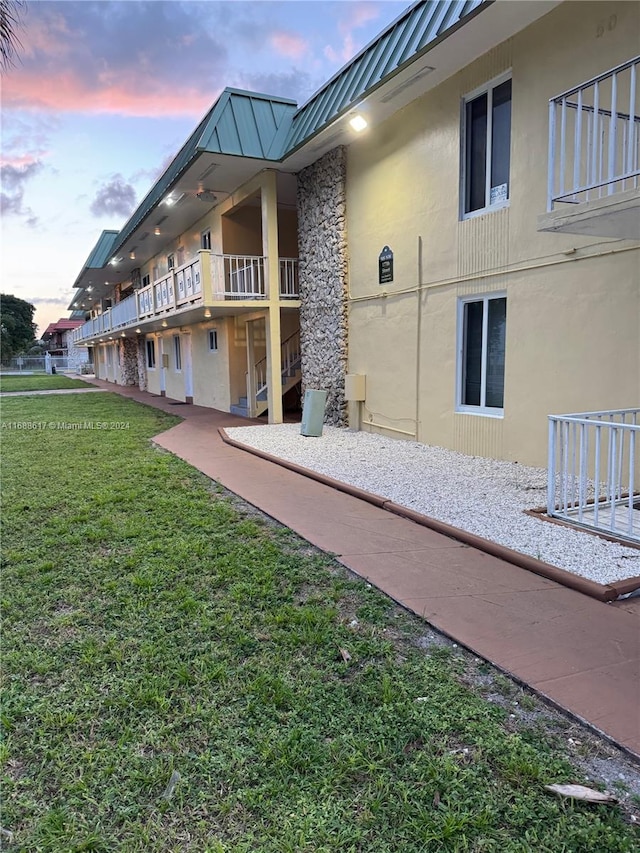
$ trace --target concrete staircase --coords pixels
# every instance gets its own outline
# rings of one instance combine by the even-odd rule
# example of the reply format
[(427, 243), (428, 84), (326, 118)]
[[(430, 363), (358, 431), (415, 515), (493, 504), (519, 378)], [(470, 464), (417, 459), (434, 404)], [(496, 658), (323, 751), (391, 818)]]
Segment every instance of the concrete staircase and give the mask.
[[(281, 357), (282, 369), (281, 376), (283, 396), (297, 384), (301, 381), (301, 362), (299, 332), (298, 330), (281, 344)], [(264, 413), (268, 407), (267, 397), (268, 389), (266, 381), (266, 358), (262, 358), (254, 367), (256, 393), (253, 413), (251, 413), (247, 396), (240, 397), (237, 403), (230, 406), (230, 413), (243, 417), (257, 417)]]

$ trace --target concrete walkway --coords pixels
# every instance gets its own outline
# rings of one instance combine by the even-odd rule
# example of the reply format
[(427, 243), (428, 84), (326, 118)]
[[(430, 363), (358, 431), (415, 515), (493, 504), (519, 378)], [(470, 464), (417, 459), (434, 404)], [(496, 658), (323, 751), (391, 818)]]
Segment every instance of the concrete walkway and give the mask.
[(183, 405), (133, 389), (93, 380), (96, 385), (185, 418), (183, 422), (155, 438), (156, 443), (186, 461), (323, 550), (335, 554), (339, 561), (456, 641), (464, 645), (640, 757), (640, 599), (618, 604), (605, 604), (367, 503), (224, 443), (217, 428), (247, 424), (252, 422), (210, 409)]

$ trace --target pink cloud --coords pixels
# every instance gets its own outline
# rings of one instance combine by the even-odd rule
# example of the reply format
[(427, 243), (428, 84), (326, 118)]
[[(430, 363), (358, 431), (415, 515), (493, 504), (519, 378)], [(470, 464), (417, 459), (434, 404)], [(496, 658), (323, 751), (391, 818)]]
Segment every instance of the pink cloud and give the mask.
[(294, 33), (283, 31), (271, 33), (270, 40), (272, 46), (276, 52), (292, 59), (300, 59), (308, 52), (308, 41), (302, 37)]
[(160, 86), (154, 87), (152, 81), (147, 81), (149, 88), (142, 87), (139, 77), (135, 88), (128, 79), (117, 79), (111, 74), (103, 74), (98, 86), (92, 86), (74, 72), (69, 71), (54, 78), (32, 73), (24, 73), (18, 76), (8, 76), (3, 85), (3, 97), (5, 108), (11, 107), (33, 111), (43, 110), (56, 114), (62, 112), (76, 112), (143, 117), (163, 115), (175, 117), (182, 116), (200, 117), (220, 93), (212, 90), (205, 93), (194, 88), (182, 89)]
[(48, 151), (39, 151), (29, 154), (25, 154), (17, 156), (5, 155), (0, 155), (0, 167), (7, 167), (19, 170), (25, 170), (30, 166), (37, 164), (41, 164), (42, 159), (51, 153)]
[(328, 45), (324, 48), (324, 56), (333, 63), (347, 63), (362, 46), (354, 36), (354, 31), (379, 17), (379, 11), (374, 3), (367, 2), (343, 4), (347, 11), (345, 16), (338, 22), (338, 30), (342, 38), (342, 43), (338, 48)]
[(345, 34), (366, 24), (371, 21), (376, 20), (379, 16), (379, 11), (374, 3), (368, 2), (348, 3), (348, 13), (344, 19), (339, 23), (339, 28), (341, 33)]

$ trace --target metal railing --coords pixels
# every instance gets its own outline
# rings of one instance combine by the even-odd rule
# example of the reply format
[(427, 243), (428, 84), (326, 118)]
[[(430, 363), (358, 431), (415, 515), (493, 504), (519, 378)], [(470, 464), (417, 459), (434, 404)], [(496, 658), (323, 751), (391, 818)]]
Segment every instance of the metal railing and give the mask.
[(109, 311), (110, 330), (121, 328), (137, 321), (137, 306), (135, 294), (130, 296), (113, 306)]
[(295, 299), (299, 298), (298, 258), (279, 258), (279, 293), (281, 298), (291, 299)]
[(220, 255), (211, 254), (211, 270), (214, 294), (214, 298), (223, 300), (266, 299), (265, 270), (265, 258), (261, 256)]
[(547, 210), (552, 211), (557, 203), (581, 203), (638, 187), (640, 172), (640, 87), (637, 80), (640, 55), (584, 83), (549, 100), (549, 161)]
[[(203, 297), (202, 273), (199, 258), (195, 258), (166, 274), (87, 322), (72, 332), (73, 343), (80, 343), (188, 306), (201, 304)], [(265, 299), (267, 295), (266, 284), (265, 257), (256, 256), (216, 255), (210, 254), (213, 286), (213, 298), (218, 300)], [(279, 262), (279, 294), (282, 299), (298, 299), (298, 258), (281, 258)], [(209, 253), (201, 252), (202, 257)]]
[[(266, 356), (255, 363), (251, 374), (247, 374), (247, 397), (249, 404), (251, 417), (260, 413), (261, 404), (264, 409), (267, 402), (268, 383), (267, 372), (267, 360)], [(283, 392), (289, 384), (288, 379), (295, 379), (300, 368), (300, 330), (295, 331), (281, 343), (280, 351), (281, 357), (281, 373)]]
[(640, 408), (549, 416), (548, 479), (547, 512), (550, 516), (617, 537), (640, 543)]

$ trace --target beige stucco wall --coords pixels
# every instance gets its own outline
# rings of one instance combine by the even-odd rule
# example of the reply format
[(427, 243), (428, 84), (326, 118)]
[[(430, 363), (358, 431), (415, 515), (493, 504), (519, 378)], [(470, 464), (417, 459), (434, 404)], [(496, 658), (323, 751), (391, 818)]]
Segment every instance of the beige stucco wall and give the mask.
[[(363, 427), (409, 437), (471, 453), (505, 458), (531, 464), (546, 463), (547, 414), (637, 405), (640, 397), (640, 251), (631, 242), (537, 232), (537, 217), (546, 210), (548, 98), (637, 54), (639, 19), (637, 3), (566, 3), (421, 98), (350, 146), (347, 173), (347, 227), (350, 257), (349, 372), (367, 374), (367, 398), (361, 413)], [(510, 203), (507, 208), (459, 221), (460, 104), (466, 94), (512, 68), (513, 94)], [(457, 304), (461, 295), (502, 292), (507, 294), (507, 329), (504, 418), (456, 413)], [(385, 244), (394, 250), (394, 283), (378, 285), (378, 255)], [(598, 32), (615, 16), (615, 26)]]
[[(228, 319), (221, 318), (211, 322), (192, 327), (193, 376), (194, 380), (194, 404), (214, 408), (227, 412), (231, 403), (229, 384), (229, 330), (233, 323)], [(218, 351), (210, 352), (208, 345), (208, 330), (213, 329), (217, 330)]]
[(298, 230), (297, 211), (284, 208), (278, 209), (278, 237), (279, 257), (292, 258), (298, 257)]
[(249, 255), (262, 255), (261, 207), (258, 200), (257, 204), (248, 204), (238, 208), (222, 216), (222, 232), (223, 250), (224, 254)]
[[(168, 355), (168, 365), (165, 369), (165, 374), (166, 396), (172, 399), (184, 401), (185, 397), (186, 345), (185, 336), (180, 333), (178, 329), (162, 334), (164, 353)], [(174, 346), (174, 338), (177, 334), (180, 338), (181, 344), (181, 356), (182, 368), (178, 371), (176, 362)]]
[(211, 230), (212, 250), (216, 251), (216, 240), (220, 240), (219, 236), (220, 226), (220, 216), (212, 211), (208, 211), (187, 230), (174, 239), (167, 241), (163, 237), (150, 234), (148, 240), (155, 239), (158, 243), (158, 252), (148, 261), (140, 267), (140, 276), (149, 275), (153, 281), (153, 272), (156, 267), (160, 277), (168, 272), (167, 258), (169, 254), (174, 254), (177, 266), (179, 248), (183, 248), (183, 262), (186, 263), (195, 258), (201, 246), (201, 235), (204, 230)]
[(119, 366), (119, 359), (117, 345), (110, 342), (96, 345), (94, 357), (95, 361), (94, 370), (96, 377), (113, 383), (122, 384), (122, 378)]
[(104, 347), (97, 343), (94, 347), (94, 375), (100, 379), (106, 379), (105, 358), (105, 351)]

